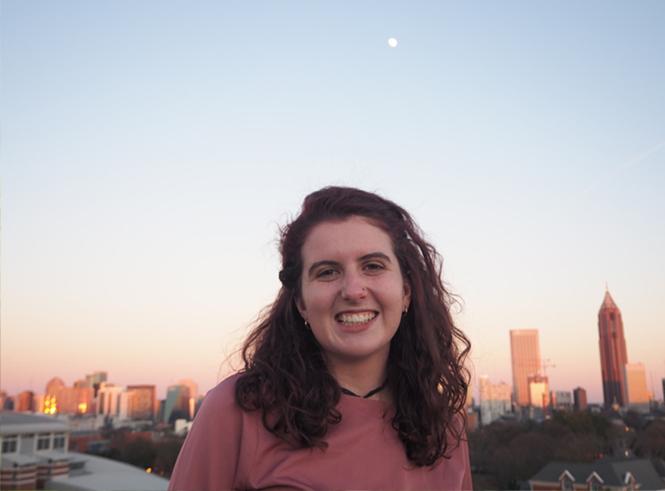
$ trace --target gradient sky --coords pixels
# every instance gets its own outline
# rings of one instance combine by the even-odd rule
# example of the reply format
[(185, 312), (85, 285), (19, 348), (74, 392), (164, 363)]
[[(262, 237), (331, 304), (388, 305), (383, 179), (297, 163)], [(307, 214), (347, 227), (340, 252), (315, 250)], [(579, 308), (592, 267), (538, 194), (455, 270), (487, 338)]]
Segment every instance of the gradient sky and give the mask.
[[(304, 195), (326, 184), (343, 184), (376, 191), (409, 209), (444, 258), (444, 280), (464, 301), (455, 318), (473, 342), (472, 363), (476, 374), (511, 382), (509, 329), (538, 328), (552, 389), (587, 388), (591, 401), (602, 399), (597, 322), (606, 282), (623, 314), (629, 361), (645, 363), (659, 399), (665, 370), (665, 57), (665, 3), (661, 1), (459, 2), (311, 2), (35, 1), (5, 0), (0, 4), (1, 221), (1, 386), (11, 394), (27, 388), (41, 393), (49, 377), (58, 375), (69, 384), (95, 370), (106, 370), (116, 384), (156, 383), (162, 398), (167, 385), (187, 376), (206, 391), (228, 372), (228, 358), (261, 308), (271, 301), (278, 288), (277, 229), (297, 212)], [(396, 49), (387, 45), (389, 36), (400, 40)]]

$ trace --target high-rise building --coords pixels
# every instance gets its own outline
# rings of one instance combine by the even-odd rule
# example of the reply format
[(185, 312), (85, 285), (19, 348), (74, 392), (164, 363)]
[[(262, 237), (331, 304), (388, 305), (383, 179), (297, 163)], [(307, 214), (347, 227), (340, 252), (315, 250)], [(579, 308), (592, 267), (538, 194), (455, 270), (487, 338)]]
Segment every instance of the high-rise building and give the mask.
[(665, 378), (663, 378), (662, 381), (663, 400), (665, 403)]
[(53, 395), (57, 393), (57, 391), (65, 387), (65, 383), (58, 377), (54, 377), (47, 382), (45, 391), (46, 395)]
[(646, 371), (643, 363), (634, 363), (624, 365), (624, 370), (626, 385), (625, 402), (626, 406), (636, 409), (648, 410), (650, 397), (647, 385)]
[(573, 405), (573, 400), (572, 395), (570, 391), (554, 391), (550, 393), (550, 403), (553, 409), (564, 411), (568, 411), (572, 409)]
[(193, 419), (195, 412), (196, 399), (198, 394), (198, 385), (193, 380), (189, 379), (183, 379), (178, 381), (178, 385), (185, 386), (188, 390), (188, 399), (187, 404), (188, 418), (189, 420)]
[(107, 372), (103, 371), (96, 371), (91, 374), (87, 374), (85, 380), (87, 385), (93, 388), (94, 392), (94, 396), (96, 399), (100, 387), (102, 382), (107, 382)]
[(604, 402), (606, 407), (610, 407), (614, 404), (621, 406), (625, 405), (626, 386), (624, 368), (628, 360), (621, 313), (611, 296), (607, 289), (598, 316), (599, 340), (603, 388)]
[(578, 387), (573, 390), (574, 403), (574, 407), (575, 411), (585, 411), (588, 407), (586, 390), (582, 387)]
[(127, 392), (132, 395), (129, 399), (129, 417), (132, 419), (147, 420), (152, 420), (155, 418), (156, 408), (156, 389), (154, 385), (131, 385), (127, 387)]
[(488, 376), (481, 376), (479, 379), (479, 400), (481, 424), (486, 425), (499, 418), (503, 415), (511, 411), (511, 387), (507, 384), (503, 382), (496, 384), (491, 383)]
[(93, 389), (86, 386), (83, 380), (75, 382), (74, 387), (66, 387), (63, 381), (59, 377), (55, 377), (47, 382), (42, 411), (47, 414), (83, 414), (91, 412), (93, 397)]
[(16, 400), (16, 405), (15, 410), (18, 412), (31, 412), (35, 411), (34, 392), (27, 390), (18, 394)]
[(533, 407), (544, 408), (549, 405), (549, 386), (547, 377), (536, 374), (528, 377), (529, 399), (529, 405)]
[(175, 419), (189, 419), (190, 411), (190, 387), (181, 384), (177, 384), (168, 387), (164, 410), (164, 421), (171, 424), (173, 423)]
[(528, 377), (540, 374), (541, 361), (538, 336), (538, 330), (534, 329), (510, 330), (511, 353), (514, 399), (517, 405), (522, 406), (528, 406), (530, 402), (529, 384)]
[(127, 407), (126, 394), (123, 398), (125, 391), (123, 387), (117, 386), (112, 383), (106, 382), (101, 382), (98, 392), (96, 408), (96, 414), (101, 415), (109, 416), (114, 418), (125, 419), (127, 412)]

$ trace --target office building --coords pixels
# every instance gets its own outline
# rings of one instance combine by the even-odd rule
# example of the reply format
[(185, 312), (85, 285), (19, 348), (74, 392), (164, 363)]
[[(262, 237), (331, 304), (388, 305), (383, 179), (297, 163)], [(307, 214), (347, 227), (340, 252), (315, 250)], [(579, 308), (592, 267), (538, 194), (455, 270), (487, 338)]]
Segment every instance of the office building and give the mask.
[(16, 396), (16, 400), (15, 411), (20, 412), (35, 412), (35, 401), (34, 392), (28, 390), (20, 393)]
[(642, 411), (648, 411), (650, 398), (647, 386), (646, 370), (642, 363), (634, 363), (624, 365), (624, 376), (626, 384), (626, 389), (624, 402), (627, 407)]
[(110, 417), (119, 420), (125, 420), (129, 419), (130, 400), (131, 396), (124, 388), (108, 382), (102, 382), (99, 388), (97, 402), (97, 409), (96, 414)]
[(45, 414), (86, 414), (92, 411), (94, 396), (93, 389), (86, 386), (85, 381), (76, 381), (73, 387), (66, 387), (63, 381), (59, 377), (55, 377), (47, 382), (42, 410)]
[(536, 408), (546, 408), (549, 404), (549, 391), (548, 378), (537, 374), (528, 377), (529, 401), (529, 405)]
[(190, 419), (190, 388), (185, 385), (178, 384), (167, 387), (167, 395), (164, 406), (164, 422), (172, 424), (177, 419)]
[(578, 387), (573, 390), (574, 406), (574, 411), (585, 411), (588, 407), (586, 390), (582, 387)]
[(103, 371), (96, 371), (91, 374), (87, 374), (85, 379), (87, 386), (93, 388), (94, 392), (94, 397), (96, 398), (98, 394), (98, 390), (103, 382), (107, 382), (108, 377), (107, 372)]
[(513, 382), (514, 401), (519, 406), (528, 406), (530, 403), (530, 395), (528, 377), (540, 374), (541, 361), (538, 334), (536, 329), (510, 330), (511, 355)]
[(196, 399), (198, 395), (198, 385), (193, 380), (189, 379), (183, 379), (178, 381), (178, 385), (187, 387), (188, 394), (187, 409), (188, 415), (187, 419), (192, 420), (195, 414), (196, 404)]
[(621, 313), (607, 289), (598, 316), (599, 342), (604, 402), (606, 408), (615, 405), (624, 406), (626, 390), (624, 367), (628, 361)]
[(507, 384), (503, 382), (496, 384), (491, 383), (488, 376), (481, 376), (479, 379), (479, 396), (480, 418), (482, 425), (486, 425), (498, 419), (503, 415), (511, 412), (511, 387)]
[(143, 420), (154, 420), (156, 411), (156, 389), (154, 385), (129, 385), (126, 390), (129, 395), (129, 405), (128, 414), (130, 419)]
[(573, 399), (572, 395), (570, 391), (554, 391), (550, 393), (550, 403), (553, 409), (561, 411), (568, 411), (572, 410), (573, 406)]

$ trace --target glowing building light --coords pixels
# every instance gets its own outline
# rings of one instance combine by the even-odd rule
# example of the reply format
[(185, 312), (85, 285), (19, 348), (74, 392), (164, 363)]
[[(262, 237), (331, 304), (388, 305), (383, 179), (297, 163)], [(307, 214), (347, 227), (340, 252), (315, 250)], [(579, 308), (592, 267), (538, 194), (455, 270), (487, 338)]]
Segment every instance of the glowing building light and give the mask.
[(45, 396), (43, 410), (44, 414), (53, 415), (57, 413), (57, 403), (55, 395)]

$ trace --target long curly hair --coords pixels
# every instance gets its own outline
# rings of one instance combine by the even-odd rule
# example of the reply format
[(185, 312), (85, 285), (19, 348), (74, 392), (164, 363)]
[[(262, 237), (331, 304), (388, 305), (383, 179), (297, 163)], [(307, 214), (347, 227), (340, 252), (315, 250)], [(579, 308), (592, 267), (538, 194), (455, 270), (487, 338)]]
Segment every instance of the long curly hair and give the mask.
[(392, 202), (372, 193), (349, 187), (326, 187), (307, 196), (298, 217), (281, 230), (280, 248), (282, 267), (279, 275), (282, 285), (275, 301), (260, 314), (258, 322), (244, 343), (242, 353), (245, 367), (236, 383), (236, 401), (244, 411), (261, 410), (263, 424), (268, 431), (296, 447), (326, 447), (325, 436), (330, 425), (339, 424), (343, 415), (335, 408), (341, 396), (340, 387), (327, 369), (321, 348), (296, 308), (296, 300), (300, 298), (303, 263), (301, 251), (308, 234), (315, 225), (325, 221), (338, 221), (355, 215), (368, 219), (389, 235), (402, 272), (411, 287), (411, 304), (391, 342), (387, 370), (387, 382), (393, 397), (392, 425), (403, 443), (407, 458), (417, 466), (432, 466), (441, 458), (450, 458), (448, 450), (457, 446), (464, 433), (464, 408), (469, 378), (464, 362), (470, 348), (470, 342), (454, 324), (449, 310), (454, 300), (444, 286), (441, 278), (442, 259), (433, 246), (424, 240), (422, 232), (407, 211)]

